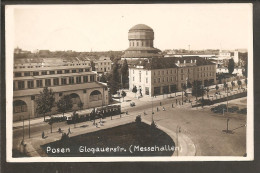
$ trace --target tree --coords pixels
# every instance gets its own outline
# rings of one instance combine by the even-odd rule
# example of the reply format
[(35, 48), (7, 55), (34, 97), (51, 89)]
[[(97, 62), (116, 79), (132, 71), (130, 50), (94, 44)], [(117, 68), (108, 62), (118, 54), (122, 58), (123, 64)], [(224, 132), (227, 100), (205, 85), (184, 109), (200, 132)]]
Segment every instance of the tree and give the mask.
[(135, 96), (136, 98), (137, 88), (135, 85), (132, 90), (133, 93), (135, 93)]
[(244, 71), (243, 69), (242, 73), (246, 78), (248, 74), (248, 69), (247, 60), (244, 65)]
[(111, 73), (111, 76), (109, 78), (108, 87), (110, 88), (110, 92), (112, 95), (116, 94), (119, 89), (119, 83), (120, 85), (119, 79), (120, 81), (119, 74), (119, 66), (117, 62), (116, 61), (113, 65)]
[(60, 111), (63, 115), (64, 118), (64, 113), (72, 109), (73, 105), (71, 97), (69, 95), (65, 95), (57, 102), (56, 103), (58, 110), (59, 113)]
[(95, 68), (95, 64), (92, 59), (90, 62), (90, 64), (93, 72), (94, 71), (96, 70)]
[(192, 87), (192, 96), (196, 96), (196, 101), (197, 99), (197, 97), (199, 97), (203, 95), (204, 95), (204, 90), (201, 86), (198, 81), (194, 81)]
[(122, 98), (123, 96), (123, 102), (124, 100), (125, 95), (126, 97), (126, 92), (124, 91), (122, 91), (121, 94)]
[(84, 103), (80, 100), (77, 104), (77, 105), (80, 109), (81, 111), (83, 108)]
[(191, 82), (187, 82), (187, 88), (192, 88), (192, 86)]
[(107, 78), (103, 73), (100, 78), (100, 82), (107, 83)]
[(229, 75), (230, 74), (232, 74), (234, 70), (235, 64), (234, 60), (233, 58), (229, 59), (228, 66)]
[(54, 92), (53, 93), (52, 89), (48, 89), (48, 87), (44, 87), (43, 90), (42, 92), (41, 90), (39, 97), (38, 95), (35, 101), (36, 103), (36, 113), (41, 114), (43, 114), (44, 118), (44, 122), (45, 120), (45, 114), (49, 112), (51, 112), (51, 111), (54, 106), (55, 101)]
[(128, 85), (128, 64), (126, 59), (125, 59), (122, 66), (120, 71), (121, 71), (122, 78), (122, 82), (121, 80), (123, 86), (121, 87), (125, 88), (124, 87), (128, 88), (127, 83)]
[(50, 125), (51, 129), (51, 134), (52, 132), (52, 126), (54, 122), (54, 120), (52, 116), (48, 123)]

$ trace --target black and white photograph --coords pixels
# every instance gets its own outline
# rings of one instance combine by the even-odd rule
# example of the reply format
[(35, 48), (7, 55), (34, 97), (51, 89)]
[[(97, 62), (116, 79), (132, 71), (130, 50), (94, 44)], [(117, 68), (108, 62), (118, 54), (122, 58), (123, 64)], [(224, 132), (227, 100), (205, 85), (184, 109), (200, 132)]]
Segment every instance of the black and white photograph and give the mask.
[(251, 3), (229, 4), (200, 4), (95, 4), (73, 5), (9, 5), (5, 6), (6, 71), (6, 162), (82, 162), (161, 161), (248, 161), (254, 159), (254, 138), (253, 61), (253, 7)]

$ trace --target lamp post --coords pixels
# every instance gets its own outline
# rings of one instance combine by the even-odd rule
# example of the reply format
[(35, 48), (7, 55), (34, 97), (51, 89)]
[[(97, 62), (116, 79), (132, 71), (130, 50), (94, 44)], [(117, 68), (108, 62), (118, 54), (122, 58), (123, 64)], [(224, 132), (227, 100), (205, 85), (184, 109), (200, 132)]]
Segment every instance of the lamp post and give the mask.
[(30, 137), (30, 112), (29, 114), (29, 139)]
[(175, 148), (177, 148), (177, 157), (179, 153), (178, 150), (179, 150), (178, 145), (179, 147), (178, 140), (178, 134), (180, 131), (180, 127), (181, 126), (177, 125), (176, 132), (176, 136), (177, 140), (176, 138), (176, 144)]
[(24, 116), (22, 116), (23, 122), (23, 137), (22, 144), (24, 144)]

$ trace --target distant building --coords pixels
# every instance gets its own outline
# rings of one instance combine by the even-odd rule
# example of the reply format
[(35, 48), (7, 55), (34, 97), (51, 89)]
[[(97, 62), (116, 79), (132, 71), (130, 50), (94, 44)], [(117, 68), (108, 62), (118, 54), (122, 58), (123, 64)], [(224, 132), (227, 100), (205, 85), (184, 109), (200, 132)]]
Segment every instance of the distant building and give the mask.
[(112, 67), (112, 60), (111, 62), (110, 57), (105, 57), (103, 56), (101, 57), (97, 60), (94, 61), (95, 67), (95, 71), (97, 71), (99, 73), (106, 73), (110, 71)]
[[(243, 72), (244, 68), (240, 67), (236, 67), (235, 69), (234, 67), (234, 70), (232, 74), (235, 74), (239, 76), (243, 76)], [(227, 67), (218, 67), (216, 72), (219, 73), (229, 73), (229, 71)]]
[(167, 57), (165, 58), (141, 59), (135, 61), (129, 68), (129, 89), (132, 90), (136, 86), (139, 94), (152, 96), (171, 93), (176, 92), (176, 90), (181, 91), (184, 84), (193, 83), (193, 81), (199, 81), (200, 85), (211, 84), (216, 84), (216, 65), (208, 60), (198, 57), (189, 57), (177, 58)]
[[(40, 93), (43, 89), (43, 87), (48, 87), (52, 89), (55, 94), (55, 101), (58, 101), (64, 94), (72, 96), (73, 106), (73, 110), (79, 110), (78, 104), (81, 100), (84, 109), (89, 108), (101, 106), (109, 104), (108, 95), (108, 90), (106, 86), (98, 83), (96, 79), (97, 77), (96, 73), (92, 72), (90, 66), (57, 66), (55, 67), (27, 68), (18, 69), (14, 69), (13, 76), (13, 121), (21, 120), (23, 116), (26, 120), (29, 116), (32, 118), (36, 117), (41, 116), (36, 114), (36, 104), (35, 100)], [(57, 113), (57, 109), (55, 106), (49, 114), (53, 114)]]
[(132, 60), (136, 60), (140, 58), (143, 59), (147, 59), (155, 57), (162, 57), (162, 55), (158, 53), (162, 52), (159, 49), (155, 48), (154, 47), (154, 42), (153, 44), (154, 36), (154, 32), (152, 28), (146, 25), (142, 24), (139, 24), (134, 26), (129, 30), (128, 35), (129, 44), (129, 48), (125, 50), (124, 55), (122, 55), (121, 60), (123, 60), (125, 59), (129, 61)]

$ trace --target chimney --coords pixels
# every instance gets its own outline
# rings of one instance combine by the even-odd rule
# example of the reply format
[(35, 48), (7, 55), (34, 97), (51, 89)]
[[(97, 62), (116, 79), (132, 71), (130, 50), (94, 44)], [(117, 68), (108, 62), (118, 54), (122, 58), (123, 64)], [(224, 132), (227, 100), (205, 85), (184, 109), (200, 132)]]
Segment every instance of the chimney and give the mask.
[(180, 64), (180, 61), (178, 59), (177, 64)]
[(195, 65), (196, 63), (196, 58), (195, 60)]
[(184, 64), (186, 64), (186, 60), (184, 60)]
[(193, 63), (192, 59), (191, 61), (191, 65)]

